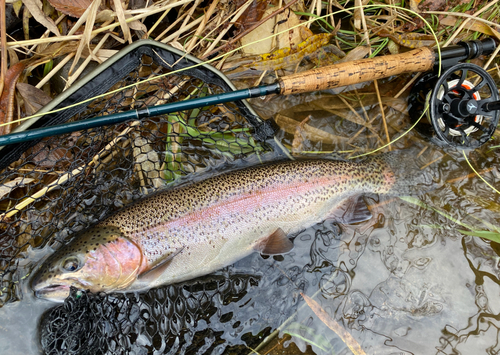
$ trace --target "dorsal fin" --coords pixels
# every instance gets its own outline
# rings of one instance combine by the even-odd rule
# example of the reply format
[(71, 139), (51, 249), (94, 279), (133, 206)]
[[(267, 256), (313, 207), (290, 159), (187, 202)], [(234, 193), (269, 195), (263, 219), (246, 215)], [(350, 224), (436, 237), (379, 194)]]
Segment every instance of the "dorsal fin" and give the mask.
[(271, 255), (278, 254), (283, 254), (288, 252), (293, 249), (294, 245), (289, 239), (281, 228), (278, 228), (277, 230), (267, 237), (261, 239), (257, 244), (255, 248), (258, 251), (263, 254)]

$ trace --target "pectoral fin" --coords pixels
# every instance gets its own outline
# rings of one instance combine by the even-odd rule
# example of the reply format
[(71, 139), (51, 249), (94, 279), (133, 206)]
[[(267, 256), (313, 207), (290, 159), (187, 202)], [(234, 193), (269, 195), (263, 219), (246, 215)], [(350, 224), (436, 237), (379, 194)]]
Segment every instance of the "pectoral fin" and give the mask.
[(137, 279), (136, 283), (145, 284), (149, 284), (153, 282), (161, 276), (165, 271), (174, 257), (178, 255), (184, 248), (179, 248), (181, 249), (176, 250), (170, 254), (163, 260), (157, 265), (151, 269), (139, 275)]
[(293, 249), (294, 245), (289, 239), (281, 228), (279, 228), (269, 236), (261, 239), (256, 245), (255, 248), (258, 251), (263, 254), (271, 255), (278, 254), (283, 254), (288, 252)]
[(362, 196), (357, 196), (359, 197), (349, 198), (342, 203), (338, 208), (336, 208), (331, 217), (341, 223), (347, 224), (351, 224), (358, 223), (371, 219), (372, 215), (368, 208), (366, 203)]

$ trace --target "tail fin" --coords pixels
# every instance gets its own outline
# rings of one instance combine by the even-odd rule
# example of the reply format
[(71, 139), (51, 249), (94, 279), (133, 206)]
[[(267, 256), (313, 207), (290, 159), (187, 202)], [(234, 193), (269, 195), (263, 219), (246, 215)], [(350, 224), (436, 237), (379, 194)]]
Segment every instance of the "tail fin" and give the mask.
[(391, 195), (417, 195), (426, 193), (437, 188), (438, 184), (434, 180), (431, 172), (428, 168), (424, 169), (420, 168), (425, 164), (422, 160), (417, 157), (420, 151), (416, 146), (408, 149), (385, 153), (377, 157), (377, 158), (381, 159), (390, 167), (396, 178), (395, 182), (388, 193)]

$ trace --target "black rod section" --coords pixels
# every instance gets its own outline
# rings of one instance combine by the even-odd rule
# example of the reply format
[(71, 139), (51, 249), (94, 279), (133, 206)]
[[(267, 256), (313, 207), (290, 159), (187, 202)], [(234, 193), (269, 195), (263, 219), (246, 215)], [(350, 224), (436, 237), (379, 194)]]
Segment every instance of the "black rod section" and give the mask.
[(131, 120), (135, 120), (146, 117), (152, 117), (206, 106), (210, 106), (228, 102), (280, 93), (280, 87), (278, 83), (234, 91), (211, 96), (201, 97), (189, 100), (172, 103), (112, 114), (74, 122), (18, 132), (0, 136), (0, 146), (24, 142), (31, 140), (45, 138), (50, 136), (64, 134), (87, 129), (121, 123)]
[[(460, 42), (457, 44), (441, 49), (441, 61), (444, 67), (448, 68), (463, 61), (476, 58), (483, 54), (486, 55), (493, 53), (496, 48), (496, 44), (495, 40), (491, 38), (487, 38), (487, 39), (464, 42)], [(435, 62), (436, 68), (439, 64), (439, 56), (437, 50), (435, 52), (436, 57)]]

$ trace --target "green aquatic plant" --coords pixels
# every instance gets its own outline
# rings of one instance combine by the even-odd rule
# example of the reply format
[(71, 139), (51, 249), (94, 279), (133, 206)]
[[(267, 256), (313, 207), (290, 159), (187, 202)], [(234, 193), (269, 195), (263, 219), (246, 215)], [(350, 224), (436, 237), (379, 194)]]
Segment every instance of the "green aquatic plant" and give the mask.
[[(471, 216), (482, 223), (489, 228), (494, 230), (494, 231), (478, 229), (477, 228), (458, 219), (438, 209), (427, 204), (421, 200), (417, 198), (409, 196), (401, 196), (399, 198), (406, 202), (411, 203), (426, 209), (434, 211), (442, 216), (455, 223), (469, 230), (457, 229), (460, 233), (471, 236), (483, 238), (500, 244), (500, 228), (492, 224), (477, 217), (470, 215)], [(434, 225), (428, 225), (428, 227), (435, 228), (442, 228), (442, 226)]]
[(325, 337), (324, 335), (316, 333), (317, 331), (303, 324), (297, 322), (293, 322), (284, 329), (283, 332), (299, 339), (318, 348), (331, 354), (335, 354), (331, 345)]
[[(225, 155), (231, 157), (243, 154), (258, 153), (264, 150), (262, 146), (252, 138), (251, 132), (251, 128), (236, 128), (226, 131), (209, 130), (209, 128), (199, 127), (197, 123), (197, 118), (202, 111), (208, 111), (210, 107), (194, 108), (189, 113), (183, 112), (173, 113), (167, 115), (168, 119), (167, 134), (165, 141), (164, 178), (167, 183), (173, 182), (182, 175), (183, 167), (182, 148), (182, 144), (190, 140), (196, 140), (211, 151), (212, 154), (220, 156)], [(196, 97), (204, 97), (211, 94), (202, 83), (195, 87), (184, 100), (186, 100)], [(243, 133), (244, 137), (237, 137)]]

